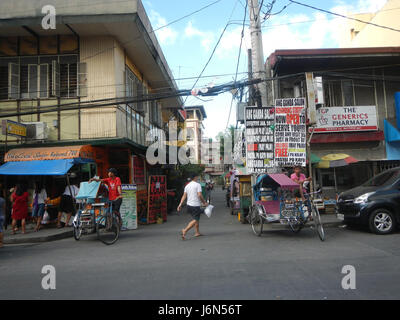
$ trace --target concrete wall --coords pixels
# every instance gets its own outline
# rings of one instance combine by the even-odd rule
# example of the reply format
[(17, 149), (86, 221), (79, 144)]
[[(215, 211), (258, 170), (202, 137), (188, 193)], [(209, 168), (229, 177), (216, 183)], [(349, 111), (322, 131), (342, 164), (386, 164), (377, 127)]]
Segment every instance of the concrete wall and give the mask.
[[(80, 38), (80, 45), (81, 49), (80, 56), (80, 62), (87, 62), (87, 76), (88, 96), (81, 101), (88, 101), (113, 98), (116, 96), (115, 78), (114, 49), (115, 42), (113, 38), (105, 36), (98, 36), (100, 37)], [(117, 137), (116, 124), (116, 107), (103, 107), (92, 109), (82, 110), (81, 116), (82, 128), (81, 136), (83, 139), (92, 138)]]
[(42, 13), (42, 7), (49, 5), (53, 5), (56, 9), (57, 15), (78, 15), (114, 14), (135, 13), (137, 12), (137, 0), (132, 0), (123, 2), (119, 0), (109, 0), (105, 1), (91, 0), (23, 0), (0, 0), (0, 19), (7, 19), (33, 17), (40, 17), (44, 16)]
[[(393, 31), (381, 28), (371, 25), (365, 25), (348, 20), (343, 26), (340, 47), (377, 47), (400, 46), (400, 32)], [(375, 14), (368, 15), (355, 15), (355, 18), (373, 23), (378, 25), (387, 26), (396, 29), (400, 29), (400, 0), (388, 0), (385, 6)], [(360, 32), (352, 38), (351, 31), (352, 28)]]

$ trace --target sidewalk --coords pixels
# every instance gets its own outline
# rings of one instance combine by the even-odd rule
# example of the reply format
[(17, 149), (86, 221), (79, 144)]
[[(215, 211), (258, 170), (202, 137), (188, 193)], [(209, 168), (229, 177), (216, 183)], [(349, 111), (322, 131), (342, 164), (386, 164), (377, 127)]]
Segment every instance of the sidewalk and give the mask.
[(36, 233), (34, 230), (35, 224), (26, 224), (26, 234), (22, 234), (21, 227), (14, 236), (12, 233), (12, 228), (10, 224), (7, 228), (7, 230), (3, 230), (4, 232), (4, 244), (20, 244), (33, 243), (46, 242), (58, 240), (68, 238), (73, 236), (73, 228), (65, 228), (57, 229), (55, 224), (49, 225), (42, 225), (42, 229)]

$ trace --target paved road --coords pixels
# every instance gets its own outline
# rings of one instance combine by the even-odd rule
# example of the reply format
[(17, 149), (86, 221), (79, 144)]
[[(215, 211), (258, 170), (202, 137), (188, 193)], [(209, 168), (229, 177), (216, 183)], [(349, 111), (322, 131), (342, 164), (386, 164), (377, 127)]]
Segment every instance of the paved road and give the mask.
[[(200, 230), (207, 236), (181, 241), (178, 233), (189, 220), (186, 214), (169, 217), (169, 222), (162, 225), (142, 226), (138, 230), (122, 234), (120, 239), (114, 246), (105, 246), (90, 235), (77, 242), (72, 239), (40, 244), (7, 246), (0, 251), (0, 299), (203, 299), (387, 299), (400, 298), (400, 233), (387, 236), (376, 236), (362, 230), (350, 230), (339, 228), (330, 228), (326, 230), (327, 237), (325, 242), (321, 242), (312, 230), (303, 230), (298, 236), (286, 231), (275, 231), (266, 233), (261, 237), (254, 236), (249, 225), (239, 224), (223, 205), (223, 192), (215, 191), (214, 196), (217, 209), (212, 218), (202, 217)], [(46, 291), (41, 288), (42, 277), (41, 270), (44, 265), (53, 265), (56, 269), (56, 290)], [(341, 272), (344, 265), (353, 265), (356, 269), (356, 290), (342, 290), (341, 283), (344, 276)]]

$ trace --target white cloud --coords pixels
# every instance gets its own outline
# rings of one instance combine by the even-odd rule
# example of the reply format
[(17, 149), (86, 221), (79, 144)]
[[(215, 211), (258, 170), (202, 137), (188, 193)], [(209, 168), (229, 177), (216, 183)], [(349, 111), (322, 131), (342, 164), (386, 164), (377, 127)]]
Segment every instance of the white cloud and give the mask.
[(206, 31), (202, 31), (193, 26), (193, 22), (189, 21), (185, 29), (185, 37), (188, 38), (200, 37), (200, 42), (202, 46), (206, 51), (210, 51), (215, 38), (213, 33), (211, 32)]
[[(175, 42), (178, 36), (178, 32), (174, 29), (173, 28), (168, 26), (168, 27), (163, 28), (156, 32), (157, 37), (160, 42), (161, 45), (173, 45)], [(151, 8), (149, 17), (152, 23), (153, 29), (157, 29), (164, 26), (168, 24), (167, 20), (163, 17), (157, 12)]]

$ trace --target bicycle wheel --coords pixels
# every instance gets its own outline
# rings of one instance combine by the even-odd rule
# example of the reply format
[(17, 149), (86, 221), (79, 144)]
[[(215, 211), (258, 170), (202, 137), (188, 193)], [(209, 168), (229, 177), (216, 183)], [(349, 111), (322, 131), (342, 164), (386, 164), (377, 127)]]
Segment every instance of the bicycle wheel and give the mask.
[(75, 217), (73, 223), (73, 234), (74, 238), (76, 241), (80, 240), (82, 233), (82, 226), (79, 217)]
[(315, 228), (321, 241), (324, 241), (325, 239), (325, 235), (321, 220), (321, 219), (318, 208), (313, 204), (312, 205), (312, 214)]
[(252, 212), (251, 223), (253, 232), (258, 236), (261, 236), (263, 229), (263, 223), (264, 223), (263, 219), (260, 215), (256, 207), (253, 207)]
[(75, 240), (78, 241), (80, 240), (82, 233), (82, 228), (80, 227), (75, 227), (74, 225), (73, 231), (73, 235)]
[(292, 221), (289, 221), (289, 226), (292, 232), (294, 233), (298, 233), (300, 232), (302, 228), (302, 224), (300, 223), (296, 223)]
[(113, 244), (118, 240), (120, 231), (120, 227), (119, 220), (117, 220), (116, 216), (109, 213), (107, 213), (107, 214), (99, 216), (99, 220), (96, 224), (96, 228), (98, 239), (107, 245), (111, 245)]

